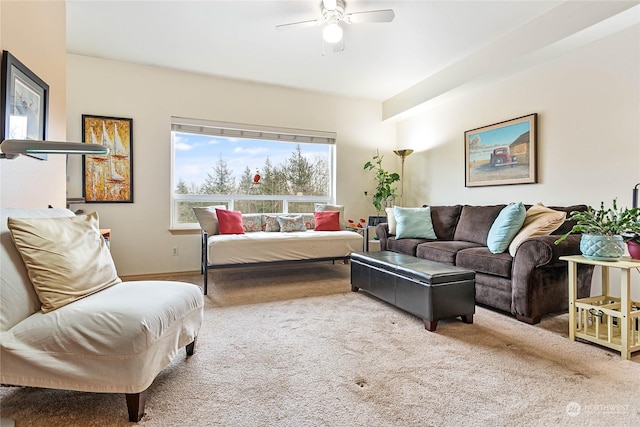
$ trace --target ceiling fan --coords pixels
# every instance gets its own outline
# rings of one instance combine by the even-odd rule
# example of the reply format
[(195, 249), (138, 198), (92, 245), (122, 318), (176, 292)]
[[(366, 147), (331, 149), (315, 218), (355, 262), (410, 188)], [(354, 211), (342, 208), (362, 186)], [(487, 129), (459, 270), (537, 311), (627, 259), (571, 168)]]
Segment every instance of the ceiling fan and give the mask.
[(365, 23), (381, 23), (393, 21), (395, 15), (392, 9), (377, 10), (367, 11), (345, 14), (346, 2), (343, 0), (322, 0), (321, 7), (321, 17), (317, 19), (286, 24), (276, 26), (277, 30), (309, 27), (312, 26), (324, 26), (322, 31), (323, 41), (323, 55), (325, 50), (324, 45), (325, 42), (331, 45), (331, 52), (340, 52), (344, 50), (344, 44), (342, 23), (350, 24)]

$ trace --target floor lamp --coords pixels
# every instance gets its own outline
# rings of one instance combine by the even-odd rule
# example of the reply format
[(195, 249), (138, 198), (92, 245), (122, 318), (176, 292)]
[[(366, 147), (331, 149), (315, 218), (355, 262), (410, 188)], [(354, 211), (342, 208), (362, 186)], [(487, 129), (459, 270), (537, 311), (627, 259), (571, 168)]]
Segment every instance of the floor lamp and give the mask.
[(404, 168), (405, 158), (407, 157), (415, 151), (412, 149), (403, 149), (401, 150), (394, 150), (395, 154), (401, 157), (401, 196), (402, 204), (404, 204)]

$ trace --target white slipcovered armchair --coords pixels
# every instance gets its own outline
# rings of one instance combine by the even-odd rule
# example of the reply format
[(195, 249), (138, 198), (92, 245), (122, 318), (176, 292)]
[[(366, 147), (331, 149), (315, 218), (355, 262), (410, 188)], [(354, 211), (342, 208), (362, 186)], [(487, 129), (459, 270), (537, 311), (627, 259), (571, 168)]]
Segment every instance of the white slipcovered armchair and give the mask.
[[(161, 370), (168, 365), (182, 347), (186, 347), (187, 356), (193, 354), (197, 335), (202, 322), (204, 301), (201, 289), (193, 284), (165, 281), (141, 281), (121, 282), (97, 226), (97, 215), (77, 216), (67, 209), (3, 209), (1, 213), (0, 284), (0, 384), (105, 393), (125, 393), (130, 421), (139, 421), (143, 416), (147, 389)], [(83, 255), (88, 252), (101, 260), (88, 271), (78, 271), (74, 266), (87, 270)], [(73, 287), (79, 283), (94, 281), (101, 278), (101, 284), (79, 291)], [(64, 261), (59, 261), (51, 244), (58, 248), (68, 246), (69, 255), (63, 254)], [(46, 242), (51, 233), (60, 233), (59, 242)], [(40, 235), (41, 219), (52, 219), (51, 223), (43, 222), (48, 229)], [(11, 221), (11, 233), (7, 223)]]

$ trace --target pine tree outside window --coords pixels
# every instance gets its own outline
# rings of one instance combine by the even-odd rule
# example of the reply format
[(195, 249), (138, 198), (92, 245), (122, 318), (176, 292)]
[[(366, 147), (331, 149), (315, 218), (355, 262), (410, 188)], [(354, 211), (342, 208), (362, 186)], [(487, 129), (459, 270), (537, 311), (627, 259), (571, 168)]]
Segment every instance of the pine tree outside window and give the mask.
[(205, 121), (172, 117), (172, 208), (171, 229), (197, 229), (198, 225), (192, 208), (198, 206), (223, 205), (230, 209), (248, 213), (290, 213), (313, 212), (315, 203), (334, 203), (334, 178), (335, 134), (330, 132), (313, 131)]

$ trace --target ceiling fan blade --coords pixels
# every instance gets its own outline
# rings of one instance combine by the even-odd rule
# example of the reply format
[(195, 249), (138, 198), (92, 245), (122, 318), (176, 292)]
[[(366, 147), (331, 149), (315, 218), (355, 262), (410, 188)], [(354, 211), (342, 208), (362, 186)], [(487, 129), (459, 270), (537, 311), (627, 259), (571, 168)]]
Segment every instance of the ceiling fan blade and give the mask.
[(344, 17), (344, 21), (351, 23), (364, 23), (387, 22), (391, 22), (395, 17), (395, 12), (391, 9), (387, 9), (383, 10), (379, 10), (371, 11), (359, 12), (348, 14)]
[(303, 28), (308, 27), (317, 26), (323, 23), (323, 19), (316, 19), (314, 20), (304, 21), (286, 24), (277, 25), (275, 30), (284, 30), (296, 28)]

